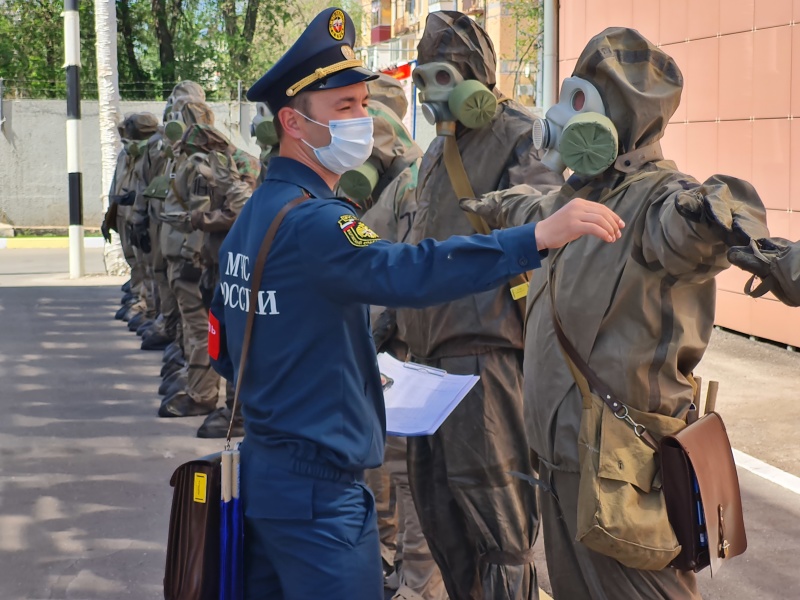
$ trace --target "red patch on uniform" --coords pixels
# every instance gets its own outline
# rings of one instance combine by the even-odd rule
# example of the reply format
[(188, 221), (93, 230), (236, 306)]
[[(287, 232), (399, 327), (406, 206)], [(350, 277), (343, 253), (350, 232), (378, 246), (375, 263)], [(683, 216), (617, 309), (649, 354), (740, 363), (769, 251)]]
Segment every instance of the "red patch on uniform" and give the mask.
[(218, 319), (209, 311), (208, 334), (208, 352), (210, 357), (215, 360), (219, 360), (220, 350), (220, 325)]

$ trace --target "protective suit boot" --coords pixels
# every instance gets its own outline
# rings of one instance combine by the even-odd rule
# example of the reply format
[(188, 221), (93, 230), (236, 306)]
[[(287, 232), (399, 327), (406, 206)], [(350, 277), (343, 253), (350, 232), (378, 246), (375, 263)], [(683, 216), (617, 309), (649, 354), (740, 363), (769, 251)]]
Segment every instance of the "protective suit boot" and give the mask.
[(159, 387), (158, 394), (167, 397), (179, 391), (185, 389), (188, 383), (187, 375), (185, 371), (178, 371), (163, 380)]
[(130, 307), (130, 305), (124, 305), (116, 312), (114, 316), (115, 320), (123, 320), (125, 315), (129, 311)]
[(131, 304), (137, 300), (137, 296), (131, 292), (126, 292), (122, 297), (120, 301), (120, 304), (125, 305), (129, 305)]
[(121, 287), (121, 291), (124, 293), (129, 293), (131, 290), (131, 281), (129, 278)]
[(216, 403), (197, 403), (186, 391), (181, 391), (165, 399), (162, 403), (158, 412), (158, 416), (164, 418), (175, 418), (206, 415), (214, 411)]
[(170, 344), (173, 340), (164, 333), (159, 331), (153, 331), (152, 328), (150, 330), (142, 335), (142, 339), (141, 350), (164, 350), (169, 347)]
[(134, 332), (146, 321), (144, 314), (138, 311), (128, 322), (128, 330)]
[(163, 363), (171, 362), (177, 354), (178, 355), (182, 356), (183, 352), (181, 346), (177, 340), (173, 340), (164, 350), (164, 354), (162, 358)]
[[(226, 406), (217, 409), (207, 416), (205, 420), (198, 430), (197, 434), (197, 438), (214, 439), (226, 438), (231, 417), (231, 410)], [(244, 437), (244, 420), (240, 413), (234, 417), (231, 433), (232, 437)]]
[(180, 371), (185, 365), (185, 360), (182, 358), (178, 358), (168, 363), (164, 364), (161, 371), (161, 377), (164, 378), (173, 373)]
[(143, 335), (153, 327), (154, 321), (150, 319), (146, 319), (136, 330), (136, 335), (139, 337), (143, 337)]

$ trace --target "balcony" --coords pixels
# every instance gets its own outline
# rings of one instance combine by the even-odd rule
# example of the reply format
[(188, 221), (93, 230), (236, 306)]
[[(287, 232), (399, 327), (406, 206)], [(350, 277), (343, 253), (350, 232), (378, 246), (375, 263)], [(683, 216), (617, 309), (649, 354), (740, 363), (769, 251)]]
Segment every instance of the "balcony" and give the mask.
[(485, 4), (484, 0), (463, 0), (462, 5), (462, 12), (468, 15), (473, 16), (480, 16), (484, 14), (485, 10)]
[(458, 10), (457, 3), (455, 0), (444, 0), (446, 1), (434, 2), (429, 2), (428, 12), (430, 13), (445, 10), (449, 10), (453, 11)]
[(396, 19), (393, 26), (393, 37), (397, 37), (409, 32), (410, 28), (410, 25), (408, 17), (404, 15)]

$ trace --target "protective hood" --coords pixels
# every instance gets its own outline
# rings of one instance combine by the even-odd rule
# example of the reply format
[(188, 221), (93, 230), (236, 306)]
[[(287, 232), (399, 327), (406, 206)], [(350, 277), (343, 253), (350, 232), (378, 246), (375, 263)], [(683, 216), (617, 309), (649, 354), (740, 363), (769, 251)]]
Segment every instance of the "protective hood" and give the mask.
[(495, 72), (497, 59), (492, 42), (487, 33), (475, 22), (466, 15), (455, 11), (441, 11), (432, 13), (428, 16), (423, 35), (417, 46), (419, 65), (442, 61), (450, 63), (458, 69), (465, 79), (474, 79), (493, 89), (496, 82)]
[(679, 106), (683, 84), (683, 77), (676, 63), (671, 57), (651, 43), (636, 30), (625, 28), (609, 28), (591, 39), (579, 57), (572, 75), (587, 80), (598, 89), (605, 105), (606, 113), (617, 129), (621, 155), (654, 143), (661, 138), (670, 119)]
[(134, 140), (138, 141), (148, 139), (157, 132), (160, 124), (158, 117), (151, 113), (144, 112), (142, 113), (133, 113), (126, 115), (124, 119), (118, 126), (118, 131), (121, 138), (129, 140)]
[(191, 155), (200, 152), (208, 154), (212, 152), (218, 152), (224, 154), (233, 153), (236, 149), (227, 138), (226, 136), (212, 126), (207, 124), (195, 124), (188, 127), (181, 140), (179, 150), (187, 155)]
[(176, 98), (172, 108), (172, 112), (180, 112), (182, 116), (184, 124), (188, 127), (195, 124), (213, 125), (215, 121), (214, 114), (210, 106), (203, 101), (189, 96), (185, 96)]
[(371, 97), (368, 104), (368, 112), (373, 118), (373, 131), (374, 142), (372, 154), (369, 160), (377, 167), (380, 174), (387, 172), (395, 161), (402, 156), (407, 164), (413, 162), (422, 157), (422, 151), (413, 141), (401, 121), (400, 117), (389, 107)]
[(408, 100), (405, 91), (399, 81), (388, 75), (384, 74), (380, 74), (379, 78), (367, 83), (370, 98), (388, 107), (401, 119), (405, 116), (408, 109)]
[(198, 84), (190, 80), (186, 80), (179, 83), (173, 88), (171, 96), (174, 98), (185, 97), (191, 98), (195, 101), (205, 102), (206, 97), (204, 89)]

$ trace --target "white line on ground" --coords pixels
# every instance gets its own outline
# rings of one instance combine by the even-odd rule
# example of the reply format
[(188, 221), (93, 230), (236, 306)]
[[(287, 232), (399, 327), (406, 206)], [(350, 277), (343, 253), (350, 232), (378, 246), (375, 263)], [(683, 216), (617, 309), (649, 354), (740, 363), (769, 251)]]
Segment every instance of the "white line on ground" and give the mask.
[(797, 494), (800, 494), (800, 478), (766, 463), (739, 450), (733, 449), (733, 454), (736, 464), (740, 467), (754, 474), (780, 486)]

